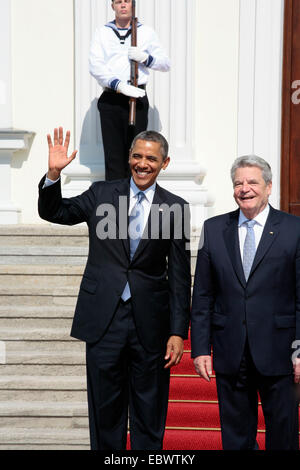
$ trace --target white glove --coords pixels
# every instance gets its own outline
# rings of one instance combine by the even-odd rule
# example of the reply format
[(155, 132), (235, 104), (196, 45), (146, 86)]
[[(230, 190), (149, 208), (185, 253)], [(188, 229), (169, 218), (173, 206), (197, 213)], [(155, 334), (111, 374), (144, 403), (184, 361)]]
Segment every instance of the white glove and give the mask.
[(132, 46), (128, 48), (128, 56), (130, 60), (134, 60), (134, 61), (142, 63), (146, 61), (148, 59), (149, 55), (149, 54), (143, 51), (140, 48)]
[(117, 91), (127, 96), (135, 98), (141, 98), (145, 96), (146, 92), (145, 90), (140, 88), (129, 85), (124, 82), (120, 82), (117, 88)]

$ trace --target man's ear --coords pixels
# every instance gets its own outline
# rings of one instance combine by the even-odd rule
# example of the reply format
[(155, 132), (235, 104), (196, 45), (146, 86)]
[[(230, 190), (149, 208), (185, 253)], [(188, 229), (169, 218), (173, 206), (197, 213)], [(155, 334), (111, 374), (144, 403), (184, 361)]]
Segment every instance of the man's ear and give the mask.
[(271, 181), (268, 185), (268, 195), (270, 196), (272, 192), (272, 183)]
[(165, 170), (169, 164), (170, 162), (170, 157), (168, 156), (163, 162), (162, 169)]

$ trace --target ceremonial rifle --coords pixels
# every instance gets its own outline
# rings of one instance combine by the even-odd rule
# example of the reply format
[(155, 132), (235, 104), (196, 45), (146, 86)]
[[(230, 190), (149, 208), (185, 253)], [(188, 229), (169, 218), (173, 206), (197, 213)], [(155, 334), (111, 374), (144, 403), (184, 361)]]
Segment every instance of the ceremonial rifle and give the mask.
[[(132, 18), (131, 25), (132, 29), (131, 34), (131, 46), (137, 47), (137, 24), (138, 20), (136, 17), (136, 0), (132, 0)], [(131, 97), (129, 103), (129, 125), (134, 126), (136, 122), (136, 98)], [(131, 85), (137, 87), (138, 85), (138, 62), (131, 60), (131, 66), (130, 81)]]

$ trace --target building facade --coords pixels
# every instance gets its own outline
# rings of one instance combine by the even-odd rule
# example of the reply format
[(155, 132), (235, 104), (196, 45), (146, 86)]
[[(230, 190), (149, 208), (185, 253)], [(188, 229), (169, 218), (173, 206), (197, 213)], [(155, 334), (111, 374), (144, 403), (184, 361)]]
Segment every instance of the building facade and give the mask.
[[(281, 106), (284, 0), (154, 0), (147, 2), (140, 0), (138, 4), (138, 19), (154, 27), (171, 58), (171, 73), (152, 73), (148, 89), (150, 104), (149, 127), (161, 131), (170, 142), (171, 163), (160, 182), (163, 186), (183, 196), (191, 203), (194, 227), (199, 228), (206, 217), (235, 209), (229, 172), (231, 164), (237, 156), (254, 153), (266, 159), (272, 166), (274, 177), (271, 203), (279, 209), (280, 203)], [(88, 71), (89, 44), (95, 27), (113, 18), (110, 2), (106, 0), (43, 0), (2, 0), (0, 5), (1, 43), (8, 45), (0, 51), (0, 224), (43, 224), (37, 213), (37, 184), (47, 169), (47, 149), (46, 134), (59, 125), (71, 130), (72, 146), (79, 149), (78, 158), (64, 172), (63, 191), (66, 196), (77, 194), (88, 187), (92, 181), (104, 178), (103, 153), (99, 120), (96, 103), (101, 90)]]

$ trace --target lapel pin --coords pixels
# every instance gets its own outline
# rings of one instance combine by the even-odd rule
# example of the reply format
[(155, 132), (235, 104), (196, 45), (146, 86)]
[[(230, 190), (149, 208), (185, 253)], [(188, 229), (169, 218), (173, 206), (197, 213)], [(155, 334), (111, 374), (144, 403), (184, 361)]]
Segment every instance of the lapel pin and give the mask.
[(159, 212), (163, 212), (163, 209), (161, 208), (159, 208)]
[(275, 232), (270, 232), (271, 235), (275, 234), (273, 233)]

